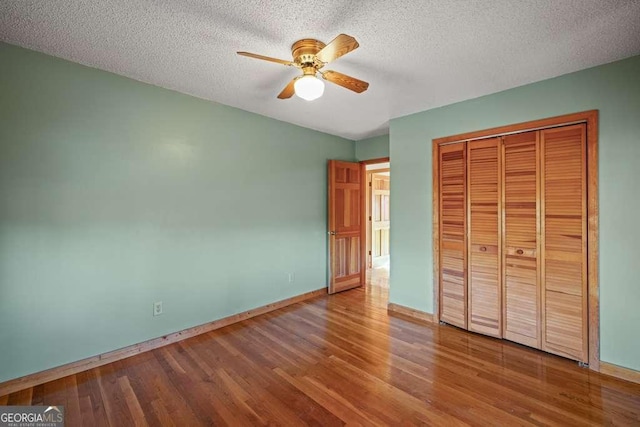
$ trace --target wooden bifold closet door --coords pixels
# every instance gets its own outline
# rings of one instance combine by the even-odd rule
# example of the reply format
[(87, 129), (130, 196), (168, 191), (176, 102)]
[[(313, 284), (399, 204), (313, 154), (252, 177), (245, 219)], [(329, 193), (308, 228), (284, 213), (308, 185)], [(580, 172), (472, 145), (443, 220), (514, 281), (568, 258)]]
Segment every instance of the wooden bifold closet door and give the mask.
[(584, 124), (550, 129), (541, 131), (542, 163), (542, 210), (544, 217), (542, 223), (542, 246), (544, 251), (541, 275), (542, 302), (544, 309), (542, 316), (543, 339), (542, 344), (543, 350), (582, 361), (588, 361), (587, 278), (587, 182), (585, 139), (586, 130)]
[(472, 331), (512, 341), (583, 362), (589, 362), (588, 269), (587, 124), (580, 123), (441, 145), (437, 147), (439, 204), (437, 252), (439, 261), (439, 320)]
[(500, 141), (498, 137), (485, 140), (472, 141), (467, 144), (468, 220), (468, 330), (498, 337), (502, 337), (502, 301), (500, 265), (501, 252), (500, 237), (500, 218), (501, 214), (500, 185)]
[(502, 174), (503, 186), (504, 230), (502, 238), (503, 256), (504, 304), (503, 308), (504, 328), (504, 338), (536, 348), (541, 348), (540, 319), (541, 315), (539, 277), (540, 264), (538, 255), (539, 251), (540, 211), (538, 201), (540, 197), (539, 186), (539, 153), (538, 132), (534, 131), (503, 137), (502, 149), (503, 155), (503, 169)]
[(453, 325), (467, 328), (467, 290), (466, 267), (467, 263), (466, 232), (466, 143), (459, 143), (442, 147), (439, 154), (440, 168), (440, 246), (440, 293), (439, 316), (441, 320)]

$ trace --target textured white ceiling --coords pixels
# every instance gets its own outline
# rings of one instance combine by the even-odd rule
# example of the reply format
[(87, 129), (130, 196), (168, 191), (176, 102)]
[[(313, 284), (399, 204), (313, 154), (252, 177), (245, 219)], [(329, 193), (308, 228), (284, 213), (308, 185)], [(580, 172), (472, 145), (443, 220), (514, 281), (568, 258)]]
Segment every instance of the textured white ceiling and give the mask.
[[(66, 59), (295, 124), (356, 140), (385, 133), (390, 119), (640, 54), (640, 1), (636, 0), (309, 0), (38, 0), (1, 0), (0, 5), (0, 39)], [(323, 98), (309, 103), (300, 99), (278, 100), (276, 96), (298, 70), (235, 55), (239, 49), (290, 60), (290, 45), (300, 38), (315, 38), (328, 42), (339, 33), (351, 34), (360, 42), (360, 48), (326, 67), (370, 82), (369, 91), (359, 95), (328, 83)]]

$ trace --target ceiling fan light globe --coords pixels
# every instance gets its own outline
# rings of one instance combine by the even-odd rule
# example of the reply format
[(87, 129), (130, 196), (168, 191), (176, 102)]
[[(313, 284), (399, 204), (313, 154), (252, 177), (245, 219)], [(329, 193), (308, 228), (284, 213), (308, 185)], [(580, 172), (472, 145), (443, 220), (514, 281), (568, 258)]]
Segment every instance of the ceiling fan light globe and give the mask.
[(295, 81), (294, 86), (295, 94), (299, 97), (308, 101), (314, 100), (322, 96), (324, 91), (324, 82), (314, 76), (310, 75), (306, 75), (301, 77)]

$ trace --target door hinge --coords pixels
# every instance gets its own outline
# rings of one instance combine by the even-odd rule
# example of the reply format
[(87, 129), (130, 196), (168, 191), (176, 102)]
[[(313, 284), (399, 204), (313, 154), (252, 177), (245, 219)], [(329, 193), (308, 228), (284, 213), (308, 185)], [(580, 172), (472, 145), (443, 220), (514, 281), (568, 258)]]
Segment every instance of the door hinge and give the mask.
[(370, 187), (372, 186), (372, 182), (371, 181), (368, 183)]
[(372, 216), (369, 216), (369, 221), (373, 220), (372, 219)]
[(372, 255), (372, 251), (370, 249), (369, 251), (369, 255)]

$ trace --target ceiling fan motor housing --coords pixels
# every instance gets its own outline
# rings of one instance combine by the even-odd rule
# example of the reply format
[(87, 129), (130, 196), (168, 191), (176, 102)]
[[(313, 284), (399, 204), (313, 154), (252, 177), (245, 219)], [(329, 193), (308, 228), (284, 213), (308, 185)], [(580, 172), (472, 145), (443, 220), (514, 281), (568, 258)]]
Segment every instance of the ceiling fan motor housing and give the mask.
[(315, 39), (303, 39), (294, 43), (291, 48), (294, 61), (296, 63), (303, 69), (309, 67), (320, 68), (325, 65), (317, 59), (316, 55), (321, 49), (325, 47), (325, 43)]

